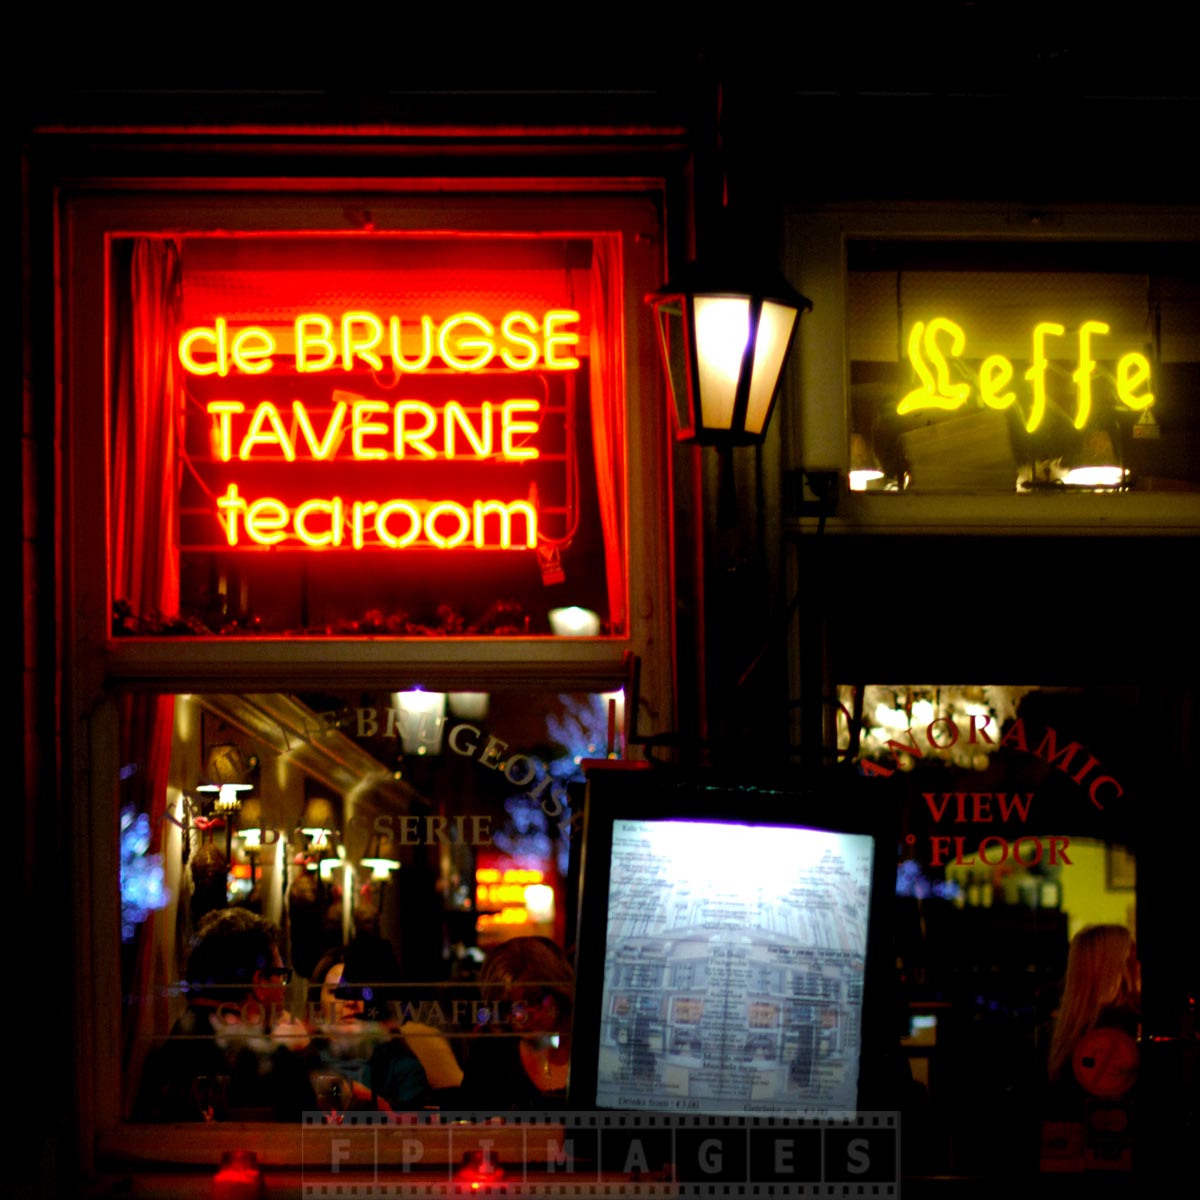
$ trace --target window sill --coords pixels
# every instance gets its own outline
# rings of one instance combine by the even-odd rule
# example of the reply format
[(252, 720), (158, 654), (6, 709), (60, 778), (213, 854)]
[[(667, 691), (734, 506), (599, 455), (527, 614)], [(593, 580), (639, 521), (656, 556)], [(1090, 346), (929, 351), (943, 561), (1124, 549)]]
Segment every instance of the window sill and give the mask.
[(176, 680), (194, 689), (217, 683), (222, 690), (270, 691), (290, 688), (343, 685), (351, 675), (358, 686), (378, 685), (394, 689), (401, 676), (416, 673), (424, 686), (481, 690), (503, 686), (543, 686), (583, 692), (607, 690), (622, 683), (627, 673), (623, 662), (632, 642), (624, 638), (394, 639), (388, 638), (320, 639), (305, 641), (282, 638), (190, 638), (116, 639), (107, 644), (107, 674), (111, 684), (125, 686), (161, 686)]

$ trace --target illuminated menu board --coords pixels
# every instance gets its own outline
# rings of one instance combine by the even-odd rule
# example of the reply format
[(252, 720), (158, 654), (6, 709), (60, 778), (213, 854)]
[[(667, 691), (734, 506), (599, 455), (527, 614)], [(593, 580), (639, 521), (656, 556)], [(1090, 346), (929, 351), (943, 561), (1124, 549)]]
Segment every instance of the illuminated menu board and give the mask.
[(868, 835), (700, 821), (617, 819), (613, 827), (596, 1104), (621, 1109), (748, 1115), (823, 1115), (856, 1110), (873, 839)]

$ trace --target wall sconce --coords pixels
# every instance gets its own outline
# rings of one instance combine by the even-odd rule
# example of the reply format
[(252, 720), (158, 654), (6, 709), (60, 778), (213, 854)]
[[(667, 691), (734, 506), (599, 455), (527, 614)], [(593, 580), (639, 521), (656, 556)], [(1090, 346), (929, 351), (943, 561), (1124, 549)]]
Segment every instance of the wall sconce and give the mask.
[(197, 785), (196, 792), (208, 795), (214, 795), (213, 810), (217, 813), (223, 815), (229, 814), (237, 811), (241, 805), (240, 792), (252, 790), (253, 784), (226, 783), (212, 784), (206, 784)]
[(300, 831), (311, 838), (311, 844), (314, 849), (326, 846), (329, 841), (329, 835), (339, 828), (339, 820), (332, 800), (324, 797), (312, 797), (306, 803), (300, 822)]
[(265, 818), (261, 800), (249, 799), (240, 807), (238, 827), (236, 835), (247, 850), (258, 850), (262, 845), (262, 838), (265, 827)]
[(257, 853), (261, 848), (266, 819), (261, 800), (256, 798), (251, 798), (242, 805), (239, 814), (239, 826), (235, 835), (242, 844), (249, 861), (251, 886), (252, 891), (257, 881)]
[(441, 753), (447, 700), (447, 693), (428, 692), (418, 688), (392, 694), (393, 703), (400, 714), (399, 726), (403, 754), (421, 756)]
[(548, 614), (552, 631), (556, 636), (569, 637), (594, 637), (600, 634), (600, 618), (595, 612), (576, 606), (551, 609)]
[(850, 465), (848, 477), (850, 491), (867, 491), (869, 483), (883, 478), (884, 474), (874, 453), (863, 433), (853, 433), (851, 437), (850, 454)]
[(763, 442), (793, 335), (801, 314), (812, 308), (812, 302), (791, 287), (778, 271), (758, 269), (727, 247), (712, 256), (690, 263), (662, 288), (645, 297), (657, 319), (660, 344), (680, 440), (722, 447), (749, 445)]
[(374, 880), (383, 882), (388, 880), (392, 872), (400, 869), (401, 864), (396, 855), (396, 847), (393, 839), (384, 835), (374, 835), (367, 853), (360, 861), (362, 865), (370, 869)]
[(317, 865), (319, 878), (326, 883), (331, 881), (334, 871), (342, 867), (344, 863), (345, 849), (340, 844), (335, 846), (328, 846), (322, 852)]
[[(204, 760), (204, 777), (206, 782), (199, 784), (195, 789), (198, 794), (212, 797), (212, 811), (219, 816), (227, 816), (238, 811), (241, 806), (241, 793), (252, 791), (255, 785), (250, 780), (250, 773), (257, 765), (257, 761), (252, 758), (248, 761), (238, 746), (222, 743), (210, 747)], [(228, 823), (227, 832), (227, 856), (231, 849), (232, 823)]]

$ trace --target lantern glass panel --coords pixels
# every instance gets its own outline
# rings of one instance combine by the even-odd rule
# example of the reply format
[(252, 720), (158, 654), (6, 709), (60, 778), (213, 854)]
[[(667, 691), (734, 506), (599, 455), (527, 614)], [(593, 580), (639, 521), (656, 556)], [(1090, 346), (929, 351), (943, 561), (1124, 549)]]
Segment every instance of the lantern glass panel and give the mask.
[(657, 303), (654, 309), (657, 317), (659, 334), (663, 352), (663, 360), (667, 367), (667, 380), (677, 424), (676, 428), (682, 434), (688, 434), (693, 430), (694, 424), (688, 398), (687, 363), (685, 327), (682, 303), (677, 297)]
[(771, 410), (771, 405), (779, 380), (790, 339), (797, 317), (797, 309), (772, 301), (763, 301), (759, 321), (746, 421), (746, 431), (757, 434), (762, 433)]
[(694, 302), (695, 311), (700, 411), (705, 429), (731, 429), (738, 382), (750, 329), (750, 300), (746, 297), (720, 296), (697, 296)]

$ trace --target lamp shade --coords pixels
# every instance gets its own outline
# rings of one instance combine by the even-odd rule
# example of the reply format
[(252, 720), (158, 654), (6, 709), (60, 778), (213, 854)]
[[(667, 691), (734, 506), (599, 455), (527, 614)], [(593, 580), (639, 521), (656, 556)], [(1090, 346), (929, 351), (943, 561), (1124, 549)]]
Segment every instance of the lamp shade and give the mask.
[(740, 255), (726, 248), (707, 259), (697, 259), (647, 299), (655, 314), (662, 354), (675, 414), (678, 439), (719, 446), (750, 445), (763, 441), (792, 339), (801, 314), (813, 306), (776, 271), (757, 269)]
[(248, 848), (253, 848), (261, 845), (263, 832), (266, 820), (261, 800), (253, 797), (241, 806), (238, 819), (238, 827), (236, 835)]
[(425, 691), (417, 688), (392, 694), (393, 704), (399, 714), (400, 733), (403, 753), (407, 755), (435, 755), (441, 753), (447, 698), (447, 693)]
[(386, 880), (393, 871), (400, 869), (401, 863), (398, 857), (396, 844), (390, 836), (377, 834), (372, 837), (367, 853), (361, 859), (361, 865), (371, 870), (373, 879)]
[(327, 834), (340, 829), (340, 821), (333, 801), (329, 798), (313, 796), (307, 800), (301, 819), (300, 828), (316, 842), (323, 842)]
[(874, 453), (863, 434), (853, 433), (851, 438), (849, 480), (850, 491), (867, 491), (869, 483), (885, 477)]

